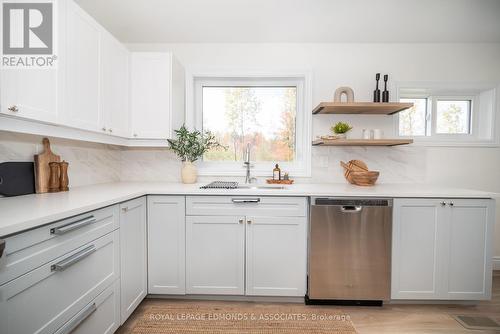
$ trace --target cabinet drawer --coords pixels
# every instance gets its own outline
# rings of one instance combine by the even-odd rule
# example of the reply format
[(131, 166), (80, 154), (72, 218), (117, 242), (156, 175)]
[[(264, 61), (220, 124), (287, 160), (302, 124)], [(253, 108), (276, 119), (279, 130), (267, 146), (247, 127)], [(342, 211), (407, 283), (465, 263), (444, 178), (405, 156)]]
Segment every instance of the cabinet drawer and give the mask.
[(32, 271), (0, 287), (0, 333), (18, 334), (43, 333), (53, 333), (99, 295), (102, 291), (119, 277), (119, 231), (114, 231), (75, 250), (51, 261)]
[(95, 298), (92, 302), (88, 304), (60, 328), (59, 328), (55, 334), (91, 334), (113, 334), (120, 325), (120, 296), (119, 292), (120, 286), (120, 281), (116, 280), (112, 285)]
[(219, 216), (223, 215), (228, 216), (241, 215), (264, 216), (286, 217), (293, 216), (306, 216), (307, 212), (307, 199), (303, 197), (276, 197), (254, 196), (188, 196), (186, 199), (186, 215), (215, 215)]
[(112, 206), (63, 220), (32, 230), (25, 232), (6, 238), (6, 244), (4, 264), (0, 268), (0, 285), (18, 277), (50, 261), (108, 233), (118, 228), (119, 224), (119, 213), (118, 206)]

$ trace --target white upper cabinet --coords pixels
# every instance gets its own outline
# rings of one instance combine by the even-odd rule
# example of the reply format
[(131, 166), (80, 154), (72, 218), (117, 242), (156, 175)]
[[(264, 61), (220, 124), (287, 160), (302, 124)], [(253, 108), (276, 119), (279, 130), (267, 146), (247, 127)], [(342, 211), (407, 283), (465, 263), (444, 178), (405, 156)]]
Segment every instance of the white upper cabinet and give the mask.
[(124, 137), (129, 137), (130, 133), (129, 87), (129, 59), (130, 55), (129, 51), (108, 32), (103, 31), (101, 41), (101, 59), (100, 106), (102, 122), (101, 123), (101, 131), (114, 135)]
[(100, 110), (100, 61), (101, 27), (95, 20), (72, 1), (68, 1), (67, 16), (66, 15), (67, 29), (66, 54), (67, 59), (66, 64), (66, 85), (65, 100), (64, 123), (70, 126), (85, 130), (98, 131), (102, 122)]
[(171, 53), (134, 52), (131, 56), (131, 103), (132, 137), (136, 139), (164, 139), (172, 137), (173, 130), (181, 126), (184, 120), (184, 70)]
[[(60, 20), (54, 35), (56, 42), (56, 48), (54, 52), (58, 57), (58, 66), (53, 69), (6, 69), (2, 68), (0, 71), (0, 113), (5, 115), (29, 119), (47, 123), (58, 123), (58, 115), (61, 108), (58, 90), (64, 86), (63, 81), (64, 77), (62, 68), (64, 60), (65, 20)], [(65, 17), (66, 2), (60, 2), (55, 7), (58, 17)], [(0, 15), (2, 15), (2, 8), (0, 8)]]
[(392, 299), (427, 299), (450, 300), (476, 300), (489, 299), (491, 295), (492, 257), (492, 231), (494, 223), (494, 209), (492, 200), (472, 199), (394, 199), (393, 245), (392, 256)]
[[(2, 69), (0, 74), (0, 116), (6, 115), (13, 118), (0, 124), (2, 130), (48, 135), (64, 138), (75, 138), (74, 130), (84, 130), (78, 133), (78, 139), (129, 146), (167, 146), (165, 139), (172, 137), (174, 129), (178, 128), (184, 123), (185, 103), (185, 70), (171, 53), (132, 53), (87, 13), (72, 0), (58, 0), (55, 7), (57, 11), (56, 22), (56, 46), (57, 66), (53, 69)], [(37, 127), (37, 123), (49, 124), (42, 134)], [(35, 121), (34, 125), (24, 120)]]

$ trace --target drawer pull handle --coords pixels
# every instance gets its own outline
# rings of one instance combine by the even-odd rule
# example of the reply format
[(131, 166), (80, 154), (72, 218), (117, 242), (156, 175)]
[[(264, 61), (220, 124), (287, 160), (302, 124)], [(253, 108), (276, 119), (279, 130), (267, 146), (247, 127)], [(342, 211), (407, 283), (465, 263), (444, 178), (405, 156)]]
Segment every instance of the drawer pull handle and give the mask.
[(96, 251), (96, 249), (94, 245), (90, 245), (84, 249), (51, 266), (51, 271), (63, 271), (74, 264), (85, 258)]
[(2, 258), (6, 245), (6, 241), (2, 239), (0, 239), (0, 258)]
[(96, 218), (94, 216), (90, 216), (74, 222), (73, 222), (57, 227), (51, 229), (50, 232), (51, 234), (60, 235), (67, 233), (74, 230), (78, 229), (87, 225), (92, 224), (96, 222)]
[(242, 203), (258, 203), (260, 202), (260, 198), (245, 198), (237, 199), (233, 198), (232, 201), (232, 202), (237, 204)]
[(93, 303), (86, 308), (72, 321), (66, 324), (58, 331), (57, 330), (57, 334), (69, 334), (92, 314), (97, 310), (97, 307), (95, 303)]

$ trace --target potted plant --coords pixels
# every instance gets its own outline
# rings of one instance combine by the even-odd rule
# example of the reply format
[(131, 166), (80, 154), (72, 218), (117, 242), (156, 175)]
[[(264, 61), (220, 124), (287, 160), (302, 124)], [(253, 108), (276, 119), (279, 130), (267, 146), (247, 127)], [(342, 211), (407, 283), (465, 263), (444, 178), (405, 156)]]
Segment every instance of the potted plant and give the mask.
[(171, 150), (175, 152), (182, 162), (181, 177), (183, 183), (195, 183), (197, 179), (197, 168), (193, 163), (204, 155), (204, 153), (214, 148), (226, 148), (217, 141), (215, 137), (210, 131), (206, 131), (203, 133), (197, 130), (189, 131), (184, 125), (179, 129), (174, 131), (177, 139), (167, 139)]
[(352, 129), (352, 126), (347, 123), (341, 122), (339, 122), (332, 126), (331, 129), (335, 134), (336, 137), (340, 139), (345, 139), (346, 137), (346, 133)]

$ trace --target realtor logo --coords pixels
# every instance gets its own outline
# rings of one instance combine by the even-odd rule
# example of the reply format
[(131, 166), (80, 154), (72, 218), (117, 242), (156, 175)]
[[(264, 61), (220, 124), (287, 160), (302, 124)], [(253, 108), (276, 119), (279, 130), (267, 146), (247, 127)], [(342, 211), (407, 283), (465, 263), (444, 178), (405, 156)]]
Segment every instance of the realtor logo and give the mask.
[(54, 54), (54, 3), (50, 1), (32, 3), (24, 2), (9, 2), (5, 1), (2, 5), (3, 13), (2, 17), (3, 39), (2, 46), (3, 50), (2, 61), (2, 67), (19, 68), (27, 68), (54, 67), (54, 62), (57, 57)]

